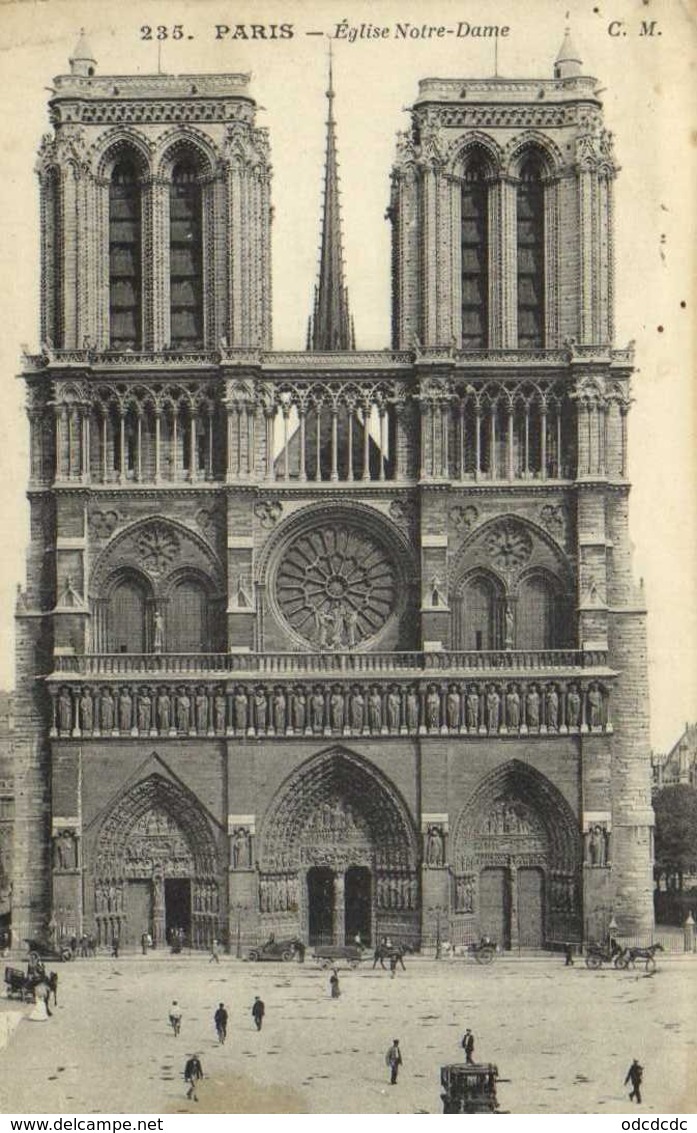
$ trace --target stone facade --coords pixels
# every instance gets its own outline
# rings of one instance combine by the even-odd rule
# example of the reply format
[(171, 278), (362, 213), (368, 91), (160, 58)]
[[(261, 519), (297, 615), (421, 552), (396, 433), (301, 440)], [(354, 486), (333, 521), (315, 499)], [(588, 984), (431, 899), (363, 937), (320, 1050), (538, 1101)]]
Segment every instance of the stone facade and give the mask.
[(178, 926), (200, 947), (217, 937), (251, 943), (272, 931), (317, 940), (389, 935), (420, 945), (445, 923), (456, 942), (488, 930), (508, 948), (603, 934), (613, 913), (623, 933), (645, 935), (652, 929), (650, 776), (644, 608), (632, 581), (627, 518), (626, 450), (632, 352), (612, 346), (612, 190), (616, 169), (594, 81), (560, 56), (553, 80), (424, 80), (412, 111), (412, 129), (398, 141), (391, 200), (394, 311), (392, 350), (291, 353), (270, 351), (270, 175), (268, 139), (257, 126), (247, 75), (99, 77), (84, 43), (50, 98), (53, 132), (41, 145), (43, 348), (24, 365), (31, 434), (30, 501), (33, 527), (26, 586), (18, 598), (17, 799), (13, 925), (17, 939), (54, 928), (134, 944), (147, 929), (159, 944)]

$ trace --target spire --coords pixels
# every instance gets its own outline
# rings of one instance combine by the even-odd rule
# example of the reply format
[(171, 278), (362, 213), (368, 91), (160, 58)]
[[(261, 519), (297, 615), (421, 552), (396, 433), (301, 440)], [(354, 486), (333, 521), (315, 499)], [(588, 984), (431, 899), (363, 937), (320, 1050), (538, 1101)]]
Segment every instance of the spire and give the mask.
[(308, 337), (313, 351), (345, 351), (355, 349), (348, 305), (348, 294), (344, 282), (344, 269), (341, 226), (337, 151), (333, 101), (334, 97), (331, 47), (330, 45), (329, 64), (329, 82), (327, 92), (328, 108), (323, 205), (320, 257), (318, 281), (315, 291), (315, 299), (311, 333)]
[(554, 68), (554, 77), (562, 79), (581, 75), (582, 61), (579, 53), (572, 40), (568, 25), (565, 29), (564, 39), (557, 55)]
[(96, 66), (96, 60), (85, 35), (84, 28), (81, 28), (78, 42), (69, 60), (72, 74), (84, 77), (90, 77), (95, 74)]

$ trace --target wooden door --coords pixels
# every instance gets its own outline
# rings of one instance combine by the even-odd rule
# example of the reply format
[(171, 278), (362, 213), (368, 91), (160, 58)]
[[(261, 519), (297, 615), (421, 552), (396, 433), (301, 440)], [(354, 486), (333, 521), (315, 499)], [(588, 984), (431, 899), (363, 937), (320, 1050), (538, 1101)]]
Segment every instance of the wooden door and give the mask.
[(520, 868), (517, 873), (518, 883), (518, 910), (519, 942), (521, 947), (532, 948), (541, 948), (544, 943), (544, 880), (542, 870), (535, 868)]
[(488, 935), (498, 944), (504, 948), (510, 948), (510, 892), (509, 871), (504, 868), (486, 868), (481, 872), (479, 889), (480, 921), (480, 930), (483, 935)]

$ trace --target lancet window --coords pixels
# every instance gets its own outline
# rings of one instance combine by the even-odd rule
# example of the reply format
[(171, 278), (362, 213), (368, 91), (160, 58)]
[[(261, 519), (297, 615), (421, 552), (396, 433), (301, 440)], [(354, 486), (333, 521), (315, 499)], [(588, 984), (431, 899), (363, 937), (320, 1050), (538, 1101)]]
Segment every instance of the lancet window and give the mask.
[(544, 346), (544, 301), (545, 279), (544, 248), (544, 189), (541, 164), (535, 156), (531, 156), (522, 165), (517, 193), (517, 288), (518, 344), (522, 349)]
[(123, 159), (113, 167), (109, 188), (109, 307), (110, 347), (115, 350), (140, 349), (142, 342), (142, 279), (141, 256), (141, 189), (135, 164), (130, 159)]
[(488, 347), (488, 191), (483, 163), (475, 158), (465, 170), (461, 192), (461, 283), (462, 305), (462, 349)]
[(180, 348), (196, 348), (203, 344), (202, 196), (198, 172), (193, 162), (187, 159), (179, 162), (174, 167), (170, 189), (170, 297), (171, 345)]

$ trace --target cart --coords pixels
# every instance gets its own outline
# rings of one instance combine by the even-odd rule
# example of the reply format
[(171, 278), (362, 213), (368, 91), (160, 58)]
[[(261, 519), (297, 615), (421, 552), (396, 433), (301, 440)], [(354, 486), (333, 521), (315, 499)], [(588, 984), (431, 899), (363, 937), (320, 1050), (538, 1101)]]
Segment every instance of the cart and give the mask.
[(494, 1113), (499, 1110), (496, 1088), (499, 1073), (496, 1065), (490, 1063), (453, 1064), (441, 1067), (441, 1099), (443, 1103), (443, 1113), (460, 1113), (465, 1114)]
[(345, 962), (349, 968), (354, 969), (358, 967), (363, 957), (363, 949), (358, 945), (316, 945), (312, 956), (322, 968), (336, 967), (340, 962)]

